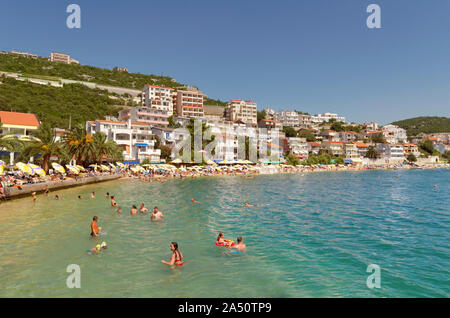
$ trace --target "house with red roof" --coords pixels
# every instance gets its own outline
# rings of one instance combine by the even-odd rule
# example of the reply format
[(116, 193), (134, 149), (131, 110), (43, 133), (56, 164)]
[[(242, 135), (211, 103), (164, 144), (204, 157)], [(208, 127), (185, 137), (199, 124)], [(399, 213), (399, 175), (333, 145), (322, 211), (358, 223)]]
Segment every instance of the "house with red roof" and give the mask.
[(30, 113), (10, 112), (4, 111), (0, 111), (0, 121), (2, 125), (1, 129), (2, 133), (13, 134), (25, 135), (29, 135), (30, 132), (35, 131), (40, 127), (40, 122), (35, 114)]

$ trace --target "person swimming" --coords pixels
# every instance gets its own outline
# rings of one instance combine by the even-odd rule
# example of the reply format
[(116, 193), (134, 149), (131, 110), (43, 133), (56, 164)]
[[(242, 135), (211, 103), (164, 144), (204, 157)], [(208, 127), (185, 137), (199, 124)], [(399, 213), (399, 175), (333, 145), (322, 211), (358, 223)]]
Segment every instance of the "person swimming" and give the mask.
[(55, 195), (55, 200), (59, 200), (60, 199), (59, 195)]
[(81, 195), (80, 195), (78, 195), (78, 199), (80, 199), (81, 201), (82, 197)]
[(163, 213), (158, 209), (159, 208), (155, 206), (153, 211), (151, 215), (151, 218), (157, 220), (155, 219), (160, 219), (164, 217)]
[(91, 194), (91, 198), (94, 199), (95, 197), (95, 192), (92, 192)]
[(36, 196), (36, 192), (32, 192), (31, 196), (32, 195), (33, 202), (36, 202), (37, 198)]
[(256, 205), (253, 205), (249, 204), (249, 201), (246, 201), (244, 204), (245, 207), (253, 207)]
[(117, 208), (117, 213), (120, 214), (122, 213), (122, 211), (119, 205)]
[(110, 196), (109, 192), (106, 193), (106, 198), (109, 198)]
[(246, 249), (246, 245), (243, 243), (243, 239), (241, 236), (237, 238), (237, 245), (236, 243), (233, 247), (232, 245), (231, 248), (234, 248), (238, 250), (239, 251), (244, 251)]
[(224, 237), (224, 233), (222, 232), (221, 231), (218, 235), (216, 242), (216, 245), (219, 246), (223, 246), (230, 247), (234, 245), (234, 242), (233, 242), (229, 240), (225, 240)]
[(161, 260), (161, 262), (168, 265), (172, 265), (181, 266), (185, 264), (183, 260), (183, 256), (181, 252), (179, 251), (178, 244), (177, 242), (171, 242), (170, 247), (171, 252), (172, 250), (172, 255), (170, 261), (171, 262), (164, 261), (166, 260)]
[(44, 191), (45, 194), (48, 198), (49, 192), (49, 190), (48, 185), (46, 185)]
[(144, 203), (141, 203), (140, 208), (140, 212), (143, 213), (148, 213), (149, 211), (146, 207), (145, 209)]
[(200, 201), (196, 201), (195, 198), (193, 198), (190, 200), (194, 203), (201, 204), (201, 202)]
[(89, 251), (88, 249), (88, 253), (98, 253), (102, 251), (103, 249), (107, 249), (107, 243), (105, 242), (100, 243), (102, 244), (97, 244), (93, 249), (92, 247)]
[(111, 206), (113, 207), (117, 206), (117, 204), (115, 200), (115, 196), (111, 196)]
[(91, 223), (91, 235), (92, 237), (96, 237), (99, 236), (99, 231), (103, 229), (102, 228), (97, 226), (99, 225), (97, 224), (98, 220), (98, 217), (94, 215), (93, 220)]
[(138, 213), (138, 211), (136, 205), (133, 205), (131, 210), (130, 213), (132, 215), (137, 215)]

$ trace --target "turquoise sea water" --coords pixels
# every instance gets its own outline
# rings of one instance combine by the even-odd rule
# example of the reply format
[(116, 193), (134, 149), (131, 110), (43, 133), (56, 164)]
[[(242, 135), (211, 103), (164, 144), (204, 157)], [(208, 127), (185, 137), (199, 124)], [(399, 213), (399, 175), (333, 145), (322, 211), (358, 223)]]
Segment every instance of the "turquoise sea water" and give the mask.
[[(450, 297), (450, 237), (450, 170), (417, 171), (386, 171), (315, 173), (296, 175), (259, 176), (252, 179), (237, 177), (204, 178), (147, 183), (137, 180), (121, 180), (52, 192), (50, 197), (40, 196), (35, 204), (28, 198), (11, 201), (0, 206), (0, 297)], [(219, 230), (230, 240), (242, 235), (249, 250), (243, 255), (233, 254), (214, 245)], [(150, 209), (157, 205), (166, 217), (162, 222), (151, 221), (149, 215), (129, 216), (130, 206), (143, 202)], [(169, 244), (172, 240), (178, 242), (186, 262), (182, 268), (172, 268), (159, 262), (170, 257)], [(66, 288), (67, 267), (70, 263), (81, 266), (81, 289)], [(381, 268), (381, 289), (369, 289), (366, 285), (368, 264), (378, 264)], [(104, 228), (101, 239), (91, 239), (89, 225), (94, 215), (99, 216), (99, 225)], [(86, 250), (105, 240), (110, 248), (98, 255), (87, 255)], [(114, 194), (124, 213), (118, 216), (105, 197), (106, 192)], [(259, 206), (246, 208), (241, 205), (247, 200)], [(192, 196), (201, 201), (201, 205), (190, 203)], [(89, 199), (90, 191), (96, 191), (97, 199)], [(56, 192), (63, 198), (60, 202), (53, 199)], [(81, 193), (83, 200), (75, 199)]]

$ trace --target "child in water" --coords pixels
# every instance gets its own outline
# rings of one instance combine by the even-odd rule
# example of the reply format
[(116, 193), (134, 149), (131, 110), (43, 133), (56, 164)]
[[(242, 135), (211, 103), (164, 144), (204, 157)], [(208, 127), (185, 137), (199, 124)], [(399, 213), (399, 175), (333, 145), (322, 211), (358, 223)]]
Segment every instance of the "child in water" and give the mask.
[(88, 249), (88, 253), (98, 253), (102, 251), (100, 250), (107, 249), (107, 245), (106, 242), (102, 242), (101, 244), (97, 244), (96, 247), (92, 248), (89, 251)]
[(163, 264), (180, 266), (184, 265), (182, 252), (179, 251), (177, 242), (172, 242), (170, 245), (170, 250), (172, 251), (172, 255), (170, 261), (171, 262), (164, 261), (166, 260), (161, 260), (161, 261)]

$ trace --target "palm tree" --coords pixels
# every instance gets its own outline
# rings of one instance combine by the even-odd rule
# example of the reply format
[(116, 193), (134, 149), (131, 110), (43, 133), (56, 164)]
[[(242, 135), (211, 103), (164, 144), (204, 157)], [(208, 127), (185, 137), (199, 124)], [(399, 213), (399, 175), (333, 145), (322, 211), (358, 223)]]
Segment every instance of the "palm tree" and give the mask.
[(64, 147), (62, 143), (56, 140), (56, 136), (55, 132), (52, 127), (48, 124), (44, 124), (39, 127), (39, 129), (31, 134), (36, 137), (34, 140), (25, 142), (24, 145), (23, 156), (28, 157), (39, 155), (41, 155), (42, 167), (47, 173), (49, 169), (50, 157), (53, 156), (63, 157), (66, 155), (64, 151)]
[(93, 156), (94, 152), (94, 138), (89, 134), (87, 134), (85, 129), (81, 126), (75, 126), (68, 132), (63, 136), (63, 143), (65, 144), (70, 155), (75, 157), (77, 164), (84, 165)]
[(94, 139), (93, 144), (93, 151), (91, 154), (92, 158), (91, 159), (94, 163), (100, 164), (104, 156), (108, 157), (111, 159), (115, 159), (113, 158), (117, 152), (117, 148), (120, 148), (121, 153), (122, 152), (121, 148), (117, 146), (115, 142), (111, 140), (107, 140), (107, 135), (101, 132), (97, 132), (99, 133), (94, 134), (93, 139)]
[(369, 146), (369, 147), (366, 153), (365, 157), (368, 158), (375, 159), (379, 157), (379, 153), (374, 146)]
[[(21, 150), (23, 145), (21, 141), (15, 136), (11, 134), (0, 134), (0, 150), (4, 150), (9, 151), (12, 153), (16, 152)], [(2, 132), (2, 123), (0, 123), (0, 132)]]

